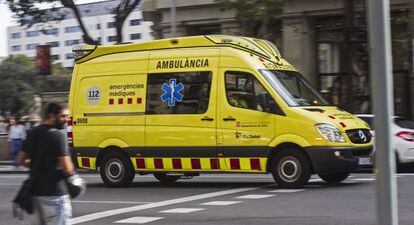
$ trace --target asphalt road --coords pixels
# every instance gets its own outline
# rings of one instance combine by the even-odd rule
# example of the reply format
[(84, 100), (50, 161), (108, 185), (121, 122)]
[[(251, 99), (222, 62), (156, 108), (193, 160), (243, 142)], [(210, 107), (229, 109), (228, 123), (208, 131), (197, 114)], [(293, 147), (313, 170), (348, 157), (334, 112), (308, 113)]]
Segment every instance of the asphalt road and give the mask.
[[(72, 202), (74, 224), (94, 225), (115, 224), (181, 225), (185, 224), (222, 225), (262, 225), (266, 224), (291, 225), (349, 225), (353, 224), (366, 225), (377, 224), (375, 214), (375, 194), (374, 189), (375, 179), (374, 174), (354, 174), (342, 184), (334, 185), (327, 185), (315, 176), (304, 189), (287, 191), (278, 189), (270, 175), (215, 174), (205, 175), (186, 180), (181, 180), (175, 184), (166, 185), (158, 183), (151, 175), (141, 176), (137, 175), (132, 187), (120, 189), (105, 188), (98, 175), (90, 174), (81, 175), (88, 181), (88, 189), (86, 194)], [(0, 178), (0, 224), (5, 225), (22, 224), (30, 224), (30, 217), (26, 216), (23, 221), (12, 218), (11, 208), (9, 203), (25, 175), (2, 174)], [(400, 225), (414, 225), (414, 174), (398, 174), (398, 186)]]

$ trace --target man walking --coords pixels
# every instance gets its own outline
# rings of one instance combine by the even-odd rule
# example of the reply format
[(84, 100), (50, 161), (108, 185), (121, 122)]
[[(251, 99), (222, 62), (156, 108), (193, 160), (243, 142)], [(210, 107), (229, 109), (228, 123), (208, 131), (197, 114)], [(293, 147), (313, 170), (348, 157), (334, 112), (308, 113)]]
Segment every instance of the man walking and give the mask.
[(66, 120), (63, 107), (56, 103), (50, 103), (46, 108), (44, 114), (44, 120), (42, 124), (32, 129), (29, 133), (27, 139), (24, 144), (22, 152), (19, 157), (19, 163), (31, 169), (30, 174), (34, 180), (33, 195), (34, 213), (33, 224), (38, 225), (68, 225), (71, 214), (71, 207), (69, 197), (64, 182), (64, 177), (70, 174), (74, 171), (74, 167), (66, 147), (66, 144), (59, 130), (63, 128)]
[(10, 144), (11, 155), (14, 165), (17, 166), (17, 157), (22, 146), (23, 141), (26, 139), (26, 131), (24, 126), (20, 124), (19, 124), (18, 120), (14, 118), (10, 120), (10, 126), (8, 130), (8, 137), (7, 139)]

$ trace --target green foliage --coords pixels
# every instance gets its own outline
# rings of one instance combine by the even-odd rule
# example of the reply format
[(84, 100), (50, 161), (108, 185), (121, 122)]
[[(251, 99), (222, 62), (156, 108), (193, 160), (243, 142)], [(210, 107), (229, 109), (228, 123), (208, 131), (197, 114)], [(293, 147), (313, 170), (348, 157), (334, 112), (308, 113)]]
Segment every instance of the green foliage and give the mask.
[(274, 27), (278, 20), (278, 16), (282, 13), (284, 4), (286, 0), (215, 0), (215, 2), (219, 3), (222, 10), (235, 10), (236, 14), (236, 18), (240, 26), (240, 35), (249, 36), (267, 39), (273, 35), (275, 31)]
[[(15, 18), (19, 21), (20, 25), (27, 25), (29, 27), (36, 23), (37, 29), (45, 33), (47, 29), (51, 26), (48, 22), (53, 21), (62, 21), (67, 15), (67, 13), (60, 11), (61, 6), (71, 9), (83, 33), (82, 36), (84, 43), (95, 45), (100, 44), (91, 37), (82, 19), (82, 13), (79, 9), (74, 0), (2, 0), (8, 4), (9, 8), (14, 14)], [(112, 14), (114, 14), (115, 25), (117, 36), (117, 42), (122, 44), (123, 40), (122, 28), (125, 22), (131, 12), (137, 7), (141, 0), (120, 0), (117, 6), (110, 10)], [(39, 9), (38, 5), (44, 3), (52, 5), (51, 9), (45, 10)]]
[(34, 103), (34, 95), (38, 95), (42, 92), (49, 91), (65, 91), (69, 90), (71, 73), (68, 69), (64, 68), (59, 64), (54, 64), (53, 67), (54, 71), (52, 75), (48, 76), (43, 76), (37, 75), (33, 59), (22, 55), (17, 55), (15, 56), (11, 56), (4, 60), (0, 65), (0, 114), (5, 114), (5, 112), (9, 112), (13, 115), (25, 115), (30, 111)]

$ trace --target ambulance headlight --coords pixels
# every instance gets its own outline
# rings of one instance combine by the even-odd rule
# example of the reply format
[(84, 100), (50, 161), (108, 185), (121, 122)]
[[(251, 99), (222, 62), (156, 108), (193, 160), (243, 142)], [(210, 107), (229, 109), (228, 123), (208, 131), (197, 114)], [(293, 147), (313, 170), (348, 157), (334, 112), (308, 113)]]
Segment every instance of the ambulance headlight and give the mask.
[(331, 142), (345, 142), (345, 139), (340, 130), (336, 127), (332, 125), (328, 124), (318, 124), (315, 126), (317, 131), (327, 140)]

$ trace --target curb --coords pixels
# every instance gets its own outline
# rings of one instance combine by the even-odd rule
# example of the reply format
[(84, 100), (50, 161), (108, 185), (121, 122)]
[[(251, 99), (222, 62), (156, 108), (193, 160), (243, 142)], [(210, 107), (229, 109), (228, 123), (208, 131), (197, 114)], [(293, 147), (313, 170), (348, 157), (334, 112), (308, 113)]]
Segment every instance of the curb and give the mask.
[(13, 161), (9, 160), (0, 160), (0, 166), (9, 166), (13, 165)]
[[(28, 174), (29, 172), (29, 170), (1, 170), (0, 168), (0, 174)], [(75, 171), (79, 174), (98, 174), (100, 173), (92, 171), (84, 170), (77, 170)]]

